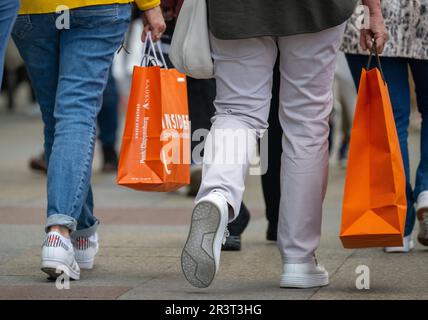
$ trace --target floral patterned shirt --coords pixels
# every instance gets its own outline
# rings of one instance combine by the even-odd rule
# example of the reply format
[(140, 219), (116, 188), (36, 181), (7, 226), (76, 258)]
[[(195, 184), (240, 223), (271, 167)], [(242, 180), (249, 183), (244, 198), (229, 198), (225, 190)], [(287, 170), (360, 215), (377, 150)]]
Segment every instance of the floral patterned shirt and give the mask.
[[(390, 38), (386, 45), (382, 56), (393, 57), (401, 57), (428, 60), (428, 0), (381, 0), (383, 14)], [(359, 30), (357, 27), (359, 19), (356, 11), (347, 24), (341, 48), (345, 53), (358, 54), (367, 54), (367, 52), (363, 51), (359, 45)]]

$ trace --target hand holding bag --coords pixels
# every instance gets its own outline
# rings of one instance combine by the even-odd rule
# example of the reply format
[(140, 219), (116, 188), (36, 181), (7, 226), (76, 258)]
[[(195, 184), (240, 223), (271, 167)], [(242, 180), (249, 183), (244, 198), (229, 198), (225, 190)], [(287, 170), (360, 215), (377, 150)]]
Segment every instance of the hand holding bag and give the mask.
[(206, 0), (185, 0), (179, 14), (173, 36), (169, 54), (170, 59), (176, 69), (185, 74), (193, 78), (200, 79), (206, 79), (213, 78), (214, 69), (211, 55)]
[[(407, 205), (405, 188), (406, 180), (399, 142), (387, 86), (384, 80), (379, 58), (373, 45), (367, 69), (362, 71), (357, 102), (351, 135), (349, 158), (345, 186), (340, 237), (344, 248), (358, 248), (403, 246), (403, 239)], [(375, 53), (380, 70), (376, 68), (369, 70), (372, 55)]]

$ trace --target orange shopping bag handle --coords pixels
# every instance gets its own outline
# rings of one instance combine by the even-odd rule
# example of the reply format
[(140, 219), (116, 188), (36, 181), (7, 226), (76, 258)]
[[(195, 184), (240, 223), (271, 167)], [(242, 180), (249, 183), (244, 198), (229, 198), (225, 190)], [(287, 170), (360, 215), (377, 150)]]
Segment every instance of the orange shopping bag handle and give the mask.
[(370, 53), (366, 69), (368, 71), (370, 70), (371, 66), (372, 59), (373, 55), (375, 55), (378, 69), (380, 70), (381, 75), (384, 82), (385, 84), (385, 79), (379, 55), (376, 49), (376, 40), (374, 39), (372, 47), (370, 51)]

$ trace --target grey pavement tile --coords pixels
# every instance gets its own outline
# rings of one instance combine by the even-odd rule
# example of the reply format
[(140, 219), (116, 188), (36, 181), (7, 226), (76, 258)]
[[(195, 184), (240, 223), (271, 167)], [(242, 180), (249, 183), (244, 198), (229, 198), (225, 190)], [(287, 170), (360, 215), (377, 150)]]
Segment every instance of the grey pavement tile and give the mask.
[(0, 286), (0, 300), (44, 300), (83, 299), (89, 299), (93, 300), (97, 299), (108, 300), (116, 299), (132, 288), (128, 287), (113, 287), (103, 286), (93, 287), (95, 286), (87, 287), (75, 287), (70, 283), (70, 289), (59, 290), (52, 284), (49, 286), (38, 285), (28, 286), (18, 285)]
[[(311, 298), (316, 299), (413, 299), (428, 299), (428, 250), (421, 246), (417, 246), (413, 252), (406, 254), (386, 254), (380, 249), (373, 249), (355, 250), (334, 275), (329, 286), (321, 289)], [(369, 268), (370, 282), (370, 289), (366, 290), (358, 290), (356, 286), (357, 275), (356, 268), (361, 265), (365, 265)]]
[(2, 265), (26, 253), (30, 249), (35, 246), (40, 247), (44, 236), (44, 234), (39, 226), (26, 226), (6, 225), (0, 224), (0, 274), (2, 270)]
[(279, 288), (278, 279), (265, 277), (262, 279), (235, 277), (225, 280), (220, 274), (210, 287), (206, 289), (200, 289), (194, 288), (187, 284), (183, 276), (174, 274), (165, 274), (162, 279), (157, 278), (130, 290), (118, 299), (156, 299), (201, 300), (236, 300), (234, 299), (265, 300), (269, 299), (276, 300), (298, 300), (307, 299), (314, 294), (316, 289), (297, 290), (293, 289), (283, 289)]

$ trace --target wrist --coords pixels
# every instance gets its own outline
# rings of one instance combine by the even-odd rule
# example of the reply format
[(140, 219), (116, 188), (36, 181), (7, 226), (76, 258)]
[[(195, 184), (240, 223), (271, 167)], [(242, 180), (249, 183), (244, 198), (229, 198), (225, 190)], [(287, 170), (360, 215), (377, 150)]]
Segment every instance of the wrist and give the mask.
[(382, 16), (382, 11), (381, 7), (380, 0), (363, 0), (363, 5), (367, 6), (369, 9), (369, 15), (374, 17), (378, 16)]
[(370, 18), (377, 19), (383, 19), (383, 17), (382, 12), (378, 12), (374, 13), (371, 13), (369, 14)]

